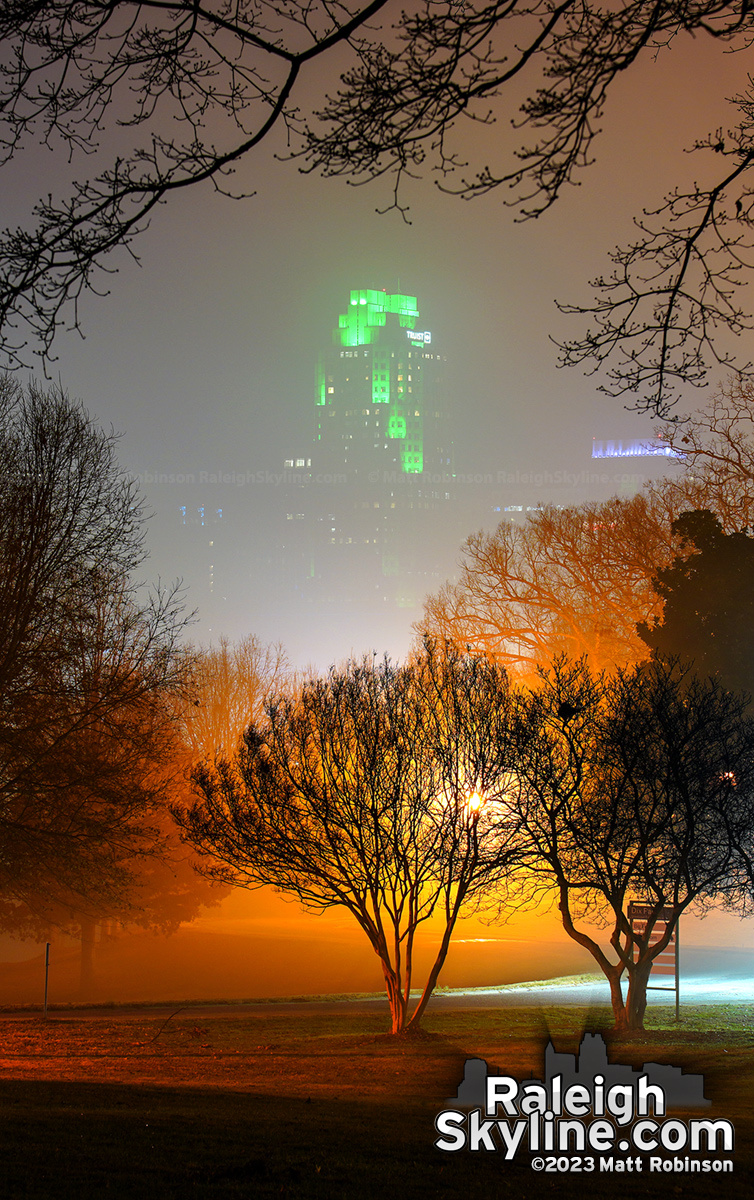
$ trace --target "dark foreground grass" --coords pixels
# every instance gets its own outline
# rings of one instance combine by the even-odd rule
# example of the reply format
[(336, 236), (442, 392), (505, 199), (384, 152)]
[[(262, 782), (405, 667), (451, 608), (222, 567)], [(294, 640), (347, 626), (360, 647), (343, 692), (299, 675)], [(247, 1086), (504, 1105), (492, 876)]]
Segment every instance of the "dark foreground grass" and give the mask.
[[(726, 1117), (737, 1123), (734, 1175), (536, 1174), (526, 1150), (507, 1163), (501, 1152), (444, 1154), (435, 1148), (434, 1117), (456, 1090), (466, 1057), (484, 1057), (500, 1071), (522, 1077), (541, 1072), (544, 1046), (551, 1035), (559, 1051), (576, 1051), (583, 1030), (583, 1009), (474, 1010), (429, 1014), (426, 1037), (411, 1040), (386, 1038), (381, 1015), (345, 1013), (204, 1018), (199, 1026), (191, 1016), (119, 1018), (88, 1020), (70, 1014), (47, 1023), (27, 1018), (0, 1019), (4, 1056), (0, 1061), (0, 1199), (88, 1200), (100, 1196), (149, 1200), (289, 1197), (304, 1200), (358, 1200), (460, 1198), (495, 1200), (549, 1196), (572, 1198), (654, 1197), (666, 1199), (754, 1195), (754, 1041), (750, 1011), (688, 1010), (679, 1028), (665, 1014), (652, 1014), (656, 1029), (625, 1043), (607, 1037), (611, 1062), (660, 1061), (703, 1073), (713, 1109), (693, 1114)], [(587, 1028), (608, 1030), (607, 1013), (590, 1013)]]

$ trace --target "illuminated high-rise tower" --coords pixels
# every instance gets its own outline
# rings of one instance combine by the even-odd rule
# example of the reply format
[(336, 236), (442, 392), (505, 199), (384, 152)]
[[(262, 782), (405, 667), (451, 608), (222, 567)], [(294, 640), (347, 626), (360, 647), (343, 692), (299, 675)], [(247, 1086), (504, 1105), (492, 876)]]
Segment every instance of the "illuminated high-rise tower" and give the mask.
[(286, 522), (278, 541), (289, 567), (288, 592), (301, 591), (346, 630), (350, 622), (374, 630), (396, 609), (409, 609), (418, 619), (424, 597), (441, 585), (453, 570), (460, 536), (455, 536), (451, 514), (454, 478), (448, 413), (444, 397), (443, 360), (431, 332), (421, 326), (416, 297), (365, 289), (351, 291), (346, 311), (341, 314), (331, 340), (318, 356), (313, 443), (296, 458), (287, 459)]
[(326, 601), (361, 603), (362, 599), (413, 608), (442, 578), (435, 551), (442, 539), (443, 523), (452, 491), (452, 456), (442, 378), (443, 361), (429, 331), (420, 327), (418, 303), (414, 296), (364, 289), (351, 291), (347, 309), (340, 316), (330, 344), (319, 354), (310, 484), (299, 491), (298, 513), (291, 512), (290, 541), (295, 535), (296, 522), (310, 549), (309, 562), (315, 592)]
[[(368, 482), (397, 485), (407, 503), (419, 499), (403, 487), (411, 476), (426, 499), (450, 476), (451, 458), (446, 412), (442, 394), (442, 362), (429, 331), (419, 329), (419, 310), (414, 296), (365, 289), (351, 291), (347, 311), (340, 315), (331, 346), (320, 355), (318, 370), (315, 457), (326, 471), (345, 471), (351, 478), (366, 477)], [(429, 476), (426, 490), (420, 487), (422, 474)]]

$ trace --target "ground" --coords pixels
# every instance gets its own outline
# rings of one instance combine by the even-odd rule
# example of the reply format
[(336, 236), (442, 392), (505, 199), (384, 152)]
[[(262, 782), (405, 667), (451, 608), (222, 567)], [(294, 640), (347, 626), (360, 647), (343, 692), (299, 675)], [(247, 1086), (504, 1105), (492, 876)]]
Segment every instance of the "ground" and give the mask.
[(605, 1032), (611, 1062), (664, 1062), (703, 1074), (712, 1115), (736, 1122), (734, 1175), (589, 1175), (535, 1174), (526, 1150), (507, 1163), (500, 1152), (442, 1154), (435, 1146), (434, 1118), (456, 1091), (467, 1057), (484, 1057), (498, 1072), (523, 1078), (541, 1074), (544, 1047), (551, 1036), (557, 1050), (575, 1052), (584, 1031), (577, 1008), (468, 1010), (427, 1014), (424, 1037), (395, 1039), (386, 1034), (384, 1013), (351, 1011), (334, 1003), (329, 1010), (279, 1012), (273, 1007), (230, 1015), (152, 1010), (127, 1014), (114, 1009), (96, 1015), (54, 1011), (47, 1020), (28, 1014), (0, 1015), (0, 1118), (4, 1151), (0, 1161), (0, 1197), (78, 1200), (106, 1196), (161, 1200), (191, 1197), (302, 1198), (316, 1200), (380, 1200), (384, 1197), (438, 1198), (583, 1197), (646, 1196), (690, 1200), (723, 1190), (726, 1196), (751, 1196), (754, 1179), (754, 1011), (747, 1006), (688, 1009), (680, 1026), (673, 1025), (670, 1010), (653, 1010), (649, 1032), (626, 1041), (610, 1037), (608, 1012), (589, 1013), (589, 1028)]

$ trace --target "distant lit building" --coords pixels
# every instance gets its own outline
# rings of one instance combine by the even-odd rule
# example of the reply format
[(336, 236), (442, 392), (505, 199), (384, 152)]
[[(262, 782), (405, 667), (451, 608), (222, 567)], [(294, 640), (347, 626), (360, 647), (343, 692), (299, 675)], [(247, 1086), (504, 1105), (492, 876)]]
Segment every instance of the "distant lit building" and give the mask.
[(442, 397), (442, 360), (432, 340), (432, 332), (418, 329), (419, 315), (416, 297), (371, 290), (351, 291), (349, 305), (333, 332), (333, 344), (321, 353), (318, 366), (315, 452), (317, 461), (325, 471), (346, 471), (352, 476), (366, 475), (366, 482), (373, 483), (375, 469), (385, 473), (388, 483), (428, 473), (432, 476), (450, 476), (451, 454), (447, 412)]
[(592, 449), (592, 459), (611, 458), (682, 458), (683, 456), (666, 442), (658, 438), (654, 439), (650, 438), (645, 440), (617, 441), (599, 441), (593, 438)]
[(302, 456), (284, 463), (291, 476), (285, 541), (306, 566), (313, 595), (320, 601), (416, 606), (445, 579), (453, 559), (437, 550), (446, 551), (448, 530), (444, 526), (453, 493), (453, 458), (450, 424), (443, 383), (443, 360), (430, 331), (421, 327), (416, 297), (364, 289), (351, 291), (347, 310), (340, 315), (329, 345), (319, 353), (314, 408), (315, 424), (310, 460), (306, 454), (306, 477), (298, 465)]
[(179, 518), (184, 541), (192, 544), (200, 551), (205, 573), (200, 585), (207, 591), (199, 599), (204, 600), (212, 596), (215, 590), (215, 561), (224, 548), (221, 538), (223, 532), (223, 508), (213, 504), (190, 505), (182, 504), (179, 508)]

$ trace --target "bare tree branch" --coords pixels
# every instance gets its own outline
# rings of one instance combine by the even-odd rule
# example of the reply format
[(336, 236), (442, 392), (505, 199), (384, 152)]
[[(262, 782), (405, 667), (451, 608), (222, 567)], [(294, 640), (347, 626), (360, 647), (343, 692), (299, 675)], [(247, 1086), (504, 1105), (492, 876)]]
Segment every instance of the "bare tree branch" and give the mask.
[[(14, 0), (0, 14), (0, 35), (7, 53), (0, 66), (0, 147), (6, 167), (34, 136), (53, 147), (65, 146), (70, 156), (89, 152), (111, 124), (149, 129), (145, 144), (132, 147), (99, 174), (74, 185), (72, 196), (61, 202), (50, 196), (34, 207), (35, 229), (7, 229), (0, 238), (0, 328), (7, 365), (23, 365), (34, 352), (49, 360), (57, 331), (68, 322), (79, 329), (78, 303), (85, 290), (98, 292), (114, 269), (107, 257), (118, 247), (129, 249), (156, 209), (171, 193), (206, 181), (227, 194), (233, 167), (280, 123), (292, 130), (297, 118), (290, 101), (302, 67), (352, 37), (387, 1), (377, 0), (353, 7), (340, 3), (258, 5), (246, 0), (229, 10), (174, 0), (163, 3), (119, 0), (104, 7), (95, 0), (73, 6), (66, 0), (55, 0), (41, 7)], [(222, 146), (206, 133), (220, 112)], [(170, 136), (170, 127), (188, 127), (185, 138)]]
[[(502, 187), (521, 220), (543, 215), (590, 164), (606, 103), (617, 79), (649, 55), (662, 58), (681, 35), (705, 36), (735, 52), (749, 50), (754, 20), (749, 0), (627, 0), (604, 6), (590, 0), (424, 0), (388, 21), (388, 0), (242, 0), (234, 6), (178, 0), (115, 0), (111, 3), (10, 0), (0, 15), (0, 149), (7, 164), (35, 138), (74, 157), (100, 154), (98, 142), (116, 126), (122, 153), (101, 170), (94, 167), (65, 200), (47, 196), (34, 209), (35, 226), (8, 229), (0, 237), (0, 346), (11, 366), (38, 352), (48, 360), (58, 329), (79, 326), (78, 304), (85, 291), (106, 288), (118, 247), (133, 253), (136, 236), (173, 192), (206, 182), (229, 195), (233, 168), (277, 128), (284, 129), (303, 170), (344, 177), (356, 184), (387, 176), (392, 206), (406, 216), (401, 187), (404, 177), (432, 171), (440, 187), (468, 198)], [(594, 302), (562, 306), (592, 321), (581, 336), (563, 342), (561, 362), (603, 372), (603, 389), (657, 414), (667, 414), (682, 383), (703, 384), (711, 367), (751, 368), (732, 342), (752, 326), (741, 288), (754, 264), (752, 94), (750, 87), (734, 99), (736, 127), (699, 138), (695, 148), (723, 168), (711, 184), (678, 187), (658, 209), (644, 211), (633, 242), (612, 254), (613, 271), (595, 280)], [(306, 68), (338, 47), (348, 55), (340, 81), (315, 115), (299, 112), (295, 95)], [(468, 161), (467, 121), (492, 127), (507, 104), (519, 145), (496, 136), (484, 161)]]

